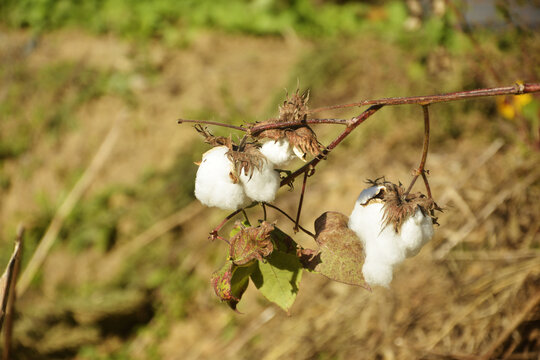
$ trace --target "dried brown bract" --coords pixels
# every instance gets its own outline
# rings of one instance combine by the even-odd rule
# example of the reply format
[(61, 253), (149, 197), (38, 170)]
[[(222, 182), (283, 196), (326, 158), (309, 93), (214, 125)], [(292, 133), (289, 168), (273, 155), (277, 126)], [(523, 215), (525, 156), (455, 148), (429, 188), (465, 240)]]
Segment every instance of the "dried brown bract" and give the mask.
[(284, 101), (283, 105), (279, 107), (279, 118), (268, 120), (267, 124), (289, 123), (287, 127), (280, 129), (270, 129), (262, 131), (258, 136), (260, 138), (269, 138), (273, 140), (278, 140), (286, 137), (292, 147), (295, 147), (305, 154), (309, 153), (317, 157), (321, 152), (321, 145), (318, 141), (315, 132), (307, 125), (306, 121), (308, 113), (308, 108), (307, 103), (310, 96), (307, 92), (300, 96), (297, 89), (296, 93), (289, 97)]
[(291, 145), (292, 146), (298, 148), (303, 154), (309, 153), (315, 156), (319, 155), (321, 152), (321, 145), (318, 141), (314, 132), (310, 127), (306, 126), (305, 127), (301, 127), (293, 131), (287, 131), (285, 134)]
[(214, 136), (205, 128), (199, 124), (196, 124), (194, 127), (198, 133), (204, 137), (205, 139), (205, 143), (209, 144), (215, 147), (216, 146), (226, 146), (230, 149), (232, 149), (233, 145), (233, 143), (231, 137)]
[[(242, 152), (238, 147), (234, 146), (226, 153), (227, 157), (230, 159), (234, 166), (235, 174), (240, 175), (243, 173), (251, 178), (255, 169), (261, 170), (266, 160), (264, 156), (260, 152), (257, 144), (253, 143), (248, 143), (244, 148)], [(237, 183), (238, 179), (233, 177), (233, 182)]]
[(405, 220), (414, 214), (418, 206), (423, 214), (432, 218), (434, 224), (437, 224), (437, 218), (434, 211), (443, 211), (432, 198), (429, 198), (420, 192), (405, 194), (406, 190), (401, 184), (395, 184), (387, 181), (382, 178), (367, 181), (374, 186), (385, 186), (376, 198), (382, 199), (384, 206), (384, 211), (385, 225), (392, 225), (395, 231), (399, 233), (402, 225)]
[(307, 120), (308, 108), (307, 103), (309, 99), (309, 93), (307, 92), (299, 96), (298, 89), (297, 89), (295, 94), (287, 97), (282, 106), (279, 107), (279, 122), (299, 122)]

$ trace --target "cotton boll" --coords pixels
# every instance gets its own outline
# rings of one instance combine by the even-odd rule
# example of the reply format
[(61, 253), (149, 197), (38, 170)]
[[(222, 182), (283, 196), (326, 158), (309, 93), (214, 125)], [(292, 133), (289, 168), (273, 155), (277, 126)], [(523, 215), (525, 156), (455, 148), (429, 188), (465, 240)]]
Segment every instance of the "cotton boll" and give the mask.
[(274, 200), (277, 192), (280, 187), (281, 180), (278, 172), (274, 170), (273, 164), (269, 161), (264, 161), (264, 163), (260, 170), (254, 167), (253, 173), (251, 177), (243, 171), (240, 175), (240, 181), (244, 188), (246, 195), (253, 200), (263, 202), (270, 202)]
[(264, 143), (260, 149), (260, 151), (269, 161), (277, 166), (283, 166), (290, 162), (294, 156), (290, 144), (288, 140), (284, 138), (274, 141), (272, 140)]
[(250, 202), (246, 195), (242, 186), (240, 183), (234, 184), (229, 174), (233, 170), (233, 165), (226, 155), (229, 149), (225, 146), (215, 147), (203, 154), (203, 158), (196, 175), (195, 186), (195, 197), (202, 203), (210, 207), (216, 207), (229, 210), (235, 210), (249, 204)]
[(403, 261), (405, 257), (405, 253), (399, 235), (394, 231), (393, 227), (384, 225), (384, 216), (383, 203), (373, 201), (366, 205), (362, 205), (358, 200), (349, 219), (349, 228), (355, 232), (364, 245), (367, 257), (374, 256), (379, 261), (391, 264), (395, 264)]
[(362, 271), (364, 279), (369, 285), (378, 285), (388, 287), (391, 282), (393, 278), (393, 265), (388, 264), (379, 262), (370, 258), (366, 258), (366, 260), (363, 266)]
[(392, 280), (393, 266), (402, 262), (405, 257), (405, 251), (399, 235), (395, 231), (392, 226), (386, 226), (384, 222), (384, 204), (378, 199), (374, 199), (384, 187), (380, 186), (376, 186), (363, 190), (357, 200), (354, 208), (349, 219), (349, 228), (354, 231), (363, 243), (366, 257), (362, 270), (366, 282), (371, 285), (379, 285), (387, 287)]
[(434, 231), (433, 228), (433, 222), (431, 218), (423, 214), (422, 210), (418, 207), (413, 215), (408, 218), (403, 224), (400, 232), (401, 240), (405, 250), (406, 257), (411, 257), (416, 255), (420, 250), (433, 236)]

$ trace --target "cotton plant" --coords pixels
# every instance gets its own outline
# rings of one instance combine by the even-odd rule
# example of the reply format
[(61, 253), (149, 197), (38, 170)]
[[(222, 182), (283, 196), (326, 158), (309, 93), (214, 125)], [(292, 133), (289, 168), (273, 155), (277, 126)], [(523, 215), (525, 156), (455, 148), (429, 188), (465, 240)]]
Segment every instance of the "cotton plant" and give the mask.
[[(377, 286), (391, 288), (394, 271), (405, 259), (414, 257), (433, 238), (437, 223), (436, 212), (440, 210), (432, 195), (425, 166), (428, 153), (430, 128), (429, 107), (431, 103), (506, 94), (511, 95), (540, 91), (540, 84), (517, 84), (506, 88), (482, 89), (438, 95), (365, 100), (358, 103), (314, 109), (308, 107), (308, 95), (297, 92), (287, 97), (279, 107), (279, 115), (266, 121), (247, 123), (237, 126), (209, 121), (179, 120), (179, 123), (191, 122), (212, 148), (202, 155), (195, 181), (195, 196), (204, 205), (232, 210), (210, 233), (209, 239), (222, 240), (228, 248), (223, 266), (212, 275), (212, 285), (218, 298), (235, 310), (250, 282), (269, 300), (289, 312), (297, 294), (303, 271), (318, 273), (332, 280), (364, 288), (370, 291)], [(334, 211), (323, 212), (314, 222), (314, 232), (301, 225), (301, 211), (308, 181), (315, 173), (316, 166), (360, 125), (384, 106), (414, 104), (422, 106), (424, 125), (424, 138), (420, 163), (413, 171), (413, 177), (407, 187), (382, 180), (373, 181), (357, 198), (350, 216)], [(292, 191), (294, 183), (299, 176), (302, 180), (295, 214), (289, 214), (275, 204), (281, 199), (275, 195), (282, 186), (289, 186)], [(322, 145), (311, 125), (330, 124), (345, 126), (341, 133), (327, 145)], [(370, 106), (352, 119), (319, 118), (316, 113), (353, 106)], [(219, 125), (244, 134), (235, 138), (215, 136), (204, 125)], [(279, 227), (270, 210), (276, 210), (294, 223), (292, 236)], [(293, 239), (298, 230), (312, 237), (317, 246), (313, 249), (304, 248)], [(423, 180), (426, 194), (411, 191), (419, 177)], [(223, 226), (234, 219), (236, 223), (228, 235), (223, 234)], [(306, 162), (297, 169), (289, 168), (296, 157)], [(251, 222), (248, 217), (248, 211), (251, 217), (255, 212), (258, 220)]]

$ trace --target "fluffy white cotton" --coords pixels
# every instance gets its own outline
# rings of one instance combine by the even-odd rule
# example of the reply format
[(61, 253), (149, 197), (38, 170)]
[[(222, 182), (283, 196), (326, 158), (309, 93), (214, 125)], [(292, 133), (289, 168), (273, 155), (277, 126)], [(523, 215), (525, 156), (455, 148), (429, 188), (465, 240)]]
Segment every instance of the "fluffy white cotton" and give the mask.
[(364, 244), (367, 257), (374, 257), (380, 262), (391, 264), (399, 263), (404, 260), (405, 256), (404, 250), (400, 243), (400, 237), (394, 230), (392, 226), (384, 226), (384, 214), (383, 203), (374, 201), (365, 206), (357, 203), (349, 219), (349, 227), (354, 231)]
[(273, 201), (280, 186), (280, 177), (277, 171), (274, 170), (273, 162), (268, 161), (264, 161), (264, 164), (260, 170), (254, 168), (252, 176), (246, 175), (244, 171), (240, 174), (240, 181), (244, 188), (246, 195), (254, 201), (269, 202)]
[(382, 262), (378, 262), (372, 257), (370, 258), (366, 258), (365, 262), (362, 268), (362, 271), (364, 279), (369, 285), (378, 285), (388, 287), (392, 280), (393, 276), (393, 265)]
[(226, 155), (228, 148), (224, 146), (215, 147), (203, 154), (203, 158), (196, 175), (195, 186), (195, 197), (202, 203), (207, 206), (230, 210), (235, 210), (251, 203), (245, 194), (244, 189), (240, 183), (234, 184), (229, 174), (233, 169), (233, 165)]
[(366, 189), (359, 196), (349, 219), (349, 228), (353, 230), (363, 243), (366, 256), (362, 271), (366, 282), (371, 285), (379, 285), (387, 287), (392, 279), (393, 267), (402, 262), (405, 258), (416, 255), (420, 250), (433, 236), (433, 224), (431, 218), (424, 215), (419, 207), (403, 224), (399, 234), (395, 232), (392, 225), (384, 226), (384, 203), (378, 199), (369, 200), (375, 197), (384, 187), (379, 186)]
[(401, 234), (401, 239), (405, 252), (406, 257), (410, 257), (415, 256), (428, 241), (432, 238), (434, 233), (433, 226), (433, 222), (431, 218), (423, 214), (420, 208), (417, 208), (414, 214), (405, 221), (402, 226), (400, 236)]
[(283, 166), (290, 162), (294, 156), (292, 149), (288, 140), (284, 138), (277, 140), (271, 140), (263, 144), (260, 151), (269, 161), (277, 166)]

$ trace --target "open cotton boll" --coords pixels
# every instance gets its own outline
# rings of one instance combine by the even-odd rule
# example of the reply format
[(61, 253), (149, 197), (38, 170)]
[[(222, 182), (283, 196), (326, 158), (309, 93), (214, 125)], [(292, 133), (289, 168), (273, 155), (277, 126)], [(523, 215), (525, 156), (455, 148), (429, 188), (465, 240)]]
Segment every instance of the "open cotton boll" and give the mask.
[(224, 146), (215, 147), (203, 154), (203, 158), (196, 175), (195, 186), (195, 197), (202, 203), (210, 207), (216, 207), (229, 210), (235, 210), (249, 204), (249, 200), (246, 196), (244, 189), (240, 183), (234, 184), (229, 174), (233, 169), (233, 165), (226, 155), (228, 148)]
[(400, 234), (402, 243), (404, 247), (406, 257), (410, 257), (415, 256), (428, 241), (432, 238), (434, 233), (433, 226), (433, 221), (430, 217), (423, 214), (422, 210), (418, 207), (413, 215), (408, 218), (402, 225)]
[(273, 201), (280, 186), (281, 179), (277, 171), (274, 170), (273, 164), (269, 161), (264, 161), (261, 169), (254, 168), (251, 177), (243, 171), (240, 173), (240, 183), (243, 185), (246, 195), (253, 200), (263, 202), (269, 202)]
[(284, 166), (293, 159), (294, 155), (291, 148), (290, 144), (288, 140), (284, 138), (277, 140), (272, 140), (264, 143), (260, 149), (260, 152), (271, 162), (277, 166)]
[(393, 266), (402, 262), (405, 258), (405, 251), (399, 235), (394, 230), (392, 226), (385, 225), (383, 203), (378, 199), (372, 199), (385, 187), (375, 186), (364, 190), (359, 196), (349, 219), (349, 228), (355, 232), (362, 242), (364, 246), (366, 257), (362, 270), (365, 281), (370, 285), (378, 285), (388, 287), (392, 279)]

